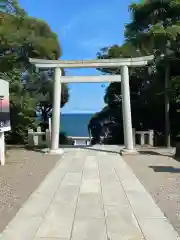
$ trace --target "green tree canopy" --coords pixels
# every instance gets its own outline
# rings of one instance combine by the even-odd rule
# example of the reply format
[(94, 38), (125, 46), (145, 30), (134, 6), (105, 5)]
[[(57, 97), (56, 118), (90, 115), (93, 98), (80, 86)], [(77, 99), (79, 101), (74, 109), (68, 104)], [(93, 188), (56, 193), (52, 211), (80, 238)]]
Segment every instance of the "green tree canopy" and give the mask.
[(3, 12), (15, 15), (20, 15), (22, 16), (26, 14), (24, 10), (25, 9), (20, 8), (20, 7), (17, 0), (0, 0), (0, 11)]
[[(36, 108), (38, 113), (42, 118), (44, 122), (48, 120), (48, 119), (51, 115), (53, 99), (53, 84), (52, 75), (49, 76), (47, 72), (42, 72), (37, 74), (33, 73), (32, 75), (28, 75), (26, 80), (27, 82), (26, 87), (27, 91), (31, 93), (33, 97), (37, 99), (37, 103)], [(66, 84), (62, 84), (61, 99), (61, 107), (62, 107), (66, 104), (69, 99), (69, 92), (68, 85)]]
[[(36, 110), (40, 107), (45, 111), (40, 113), (45, 121), (45, 113), (51, 111), (52, 105), (52, 88), (53, 84), (52, 79), (52, 71), (50, 77), (47, 71), (42, 74), (37, 74), (33, 66), (29, 62), (29, 57), (33, 58), (52, 59), (58, 59), (61, 55), (61, 50), (57, 36), (44, 21), (28, 16), (23, 9), (20, 8), (16, 0), (0, 1), (0, 38), (1, 42), (0, 49), (0, 77), (10, 82), (10, 96), (11, 118), (11, 123), (12, 131), (8, 135), (9, 141), (18, 143), (19, 142), (23, 142), (28, 128), (35, 126), (36, 122)], [(62, 106), (67, 102), (69, 95), (67, 85), (62, 85)]]
[(28, 17), (30, 16), (21, 17), (8, 14), (2, 14), (0, 20), (0, 37), (1, 41), (0, 50), (0, 72), (7, 72), (15, 67), (23, 69), (29, 66), (28, 61), (28, 57), (51, 59), (58, 59), (61, 54), (59, 43), (56, 34), (52, 32), (49, 26), (44, 22), (34, 18)]
[[(179, 26), (180, 4), (180, 0), (167, 1), (151, 0), (131, 4), (129, 8), (131, 13), (131, 22), (125, 26), (125, 43), (121, 46), (116, 45), (104, 48), (97, 54), (97, 57), (102, 59), (117, 58), (135, 57), (153, 54), (155, 55), (155, 62), (147, 67), (133, 68), (129, 68), (130, 76), (130, 87), (132, 114), (133, 125), (137, 130), (142, 122), (144, 129), (153, 129), (162, 134), (165, 126), (166, 138), (166, 145), (169, 146), (170, 142), (170, 128), (169, 113), (171, 113), (171, 122), (173, 137), (178, 133), (178, 122), (180, 119), (179, 113), (180, 105), (179, 95), (180, 89), (179, 78), (180, 72), (179, 68), (180, 52), (179, 43), (180, 45), (180, 30)], [(112, 83), (106, 90), (104, 99), (111, 110), (114, 108), (121, 107), (121, 85), (118, 83)], [(105, 74), (119, 74), (121, 69), (98, 69)], [(165, 107), (165, 115), (164, 112), (164, 105)], [(171, 112), (169, 110), (171, 105)], [(165, 117), (165, 124), (164, 121), (164, 115)]]
[[(144, 95), (148, 96), (147, 95), (148, 90), (150, 87), (151, 78), (148, 72), (148, 67), (140, 67), (136, 68), (129, 68), (130, 80), (130, 90), (132, 110), (133, 120), (133, 125), (137, 128), (139, 128), (139, 124), (143, 121), (141, 112), (145, 102), (141, 101)], [(121, 46), (116, 45), (109, 48), (104, 48), (97, 54), (98, 58), (104, 59), (113, 58), (122, 58), (137, 57), (142, 56), (141, 52), (136, 50), (136, 48), (129, 43), (126, 43)], [(122, 97), (121, 94), (121, 83), (115, 83), (112, 83), (107, 87), (104, 98), (105, 103), (108, 105), (110, 109), (114, 109), (114, 114), (117, 110), (115, 109), (118, 108), (118, 111), (121, 112)], [(108, 74), (120, 74), (120, 68), (115, 69), (107, 68), (105, 69), (100, 69), (103, 73)], [(121, 117), (120, 121), (122, 121), (122, 113)]]
[(165, 116), (165, 130), (166, 146), (170, 147), (170, 112), (171, 98), (170, 100), (171, 83), (170, 81), (172, 77), (180, 74), (179, 67), (178, 68), (180, 57), (180, 21), (179, 17), (180, 13), (180, 0), (167, 1), (153, 0), (152, 1), (148, 1), (143, 4), (134, 4), (130, 5), (130, 9), (132, 17), (132, 21), (128, 24), (127, 24), (125, 33), (126, 41), (143, 51), (147, 54), (155, 54), (156, 58), (156, 71), (158, 71), (160, 66), (161, 71), (156, 80), (157, 81), (160, 79), (164, 78), (164, 88)]

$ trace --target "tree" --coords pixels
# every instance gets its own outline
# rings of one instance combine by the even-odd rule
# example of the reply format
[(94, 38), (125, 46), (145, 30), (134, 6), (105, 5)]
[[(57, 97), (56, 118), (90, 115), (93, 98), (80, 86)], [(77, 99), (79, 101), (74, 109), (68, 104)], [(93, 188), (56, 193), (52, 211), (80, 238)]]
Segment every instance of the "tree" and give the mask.
[(21, 15), (21, 16), (26, 14), (24, 10), (25, 9), (20, 8), (17, 0), (0, 0), (0, 12), (1, 12), (17, 15)]
[[(146, 67), (131, 68), (129, 69), (130, 77), (130, 92), (131, 100), (132, 122), (134, 128), (147, 130), (148, 129), (154, 129), (159, 136), (163, 131), (163, 124), (164, 115), (162, 110), (164, 102), (163, 101), (163, 69), (160, 63), (155, 65), (157, 72), (152, 71), (153, 69), (151, 65)], [(121, 132), (120, 136), (113, 138), (117, 141), (123, 133), (122, 130), (122, 117), (121, 110), (122, 106), (121, 97), (121, 83), (111, 83), (107, 88), (105, 93), (104, 100), (108, 107), (106, 115), (113, 115), (119, 123), (119, 133)], [(144, 54), (129, 43), (126, 43), (121, 46), (116, 45), (108, 48), (103, 48), (98, 54), (98, 58), (104, 59), (115, 58), (121, 58), (143, 56)], [(99, 69), (105, 74), (120, 74), (119, 69)], [(106, 117), (100, 113), (98, 115), (101, 120)], [(179, 119), (176, 113), (175, 119)], [(176, 99), (178, 95), (174, 96), (174, 99)], [(173, 106), (173, 112), (176, 107)], [(177, 130), (177, 126), (176, 129), (173, 130)]]
[(35, 116), (35, 111), (37, 103), (37, 99), (32, 96), (31, 96), (30, 92), (26, 91), (25, 87), (20, 81), (21, 77), (21, 73), (22, 72), (17, 69), (12, 69), (14, 70), (10, 73), (9, 71), (7, 77), (6, 75), (6, 80), (9, 80), (10, 92), (10, 111), (11, 127), (11, 131), (7, 132), (6, 136), (7, 142), (11, 143), (12, 144), (17, 144), (26, 142), (28, 128), (35, 128), (36, 126)]
[[(48, 75), (48, 73), (43, 71), (43, 72), (36, 74), (33, 72), (32, 76), (29, 74), (26, 80), (27, 82), (26, 87), (27, 91), (32, 93), (32, 96), (37, 99), (37, 102), (36, 109), (43, 122), (47, 122), (48, 119), (51, 115), (52, 110), (53, 94), (53, 74)], [(69, 92), (68, 85), (63, 83), (62, 85), (61, 92), (61, 107), (63, 107), (67, 102), (69, 98)]]
[(130, 5), (130, 10), (132, 15), (132, 19), (131, 23), (127, 24), (125, 33), (126, 41), (130, 43), (134, 46), (147, 54), (154, 54), (158, 57), (156, 60), (160, 61), (165, 73), (164, 76), (165, 81), (164, 82), (165, 115), (165, 130), (166, 146), (169, 147), (170, 145), (170, 101), (169, 97), (170, 85), (170, 80), (173, 73), (172, 68), (171, 70), (172, 65), (180, 59), (180, 22), (179, 18), (180, 10), (180, 0), (168, 1), (158, 1), (153, 0), (151, 1), (147, 1), (142, 4), (134, 4)]
[(61, 52), (57, 36), (53, 33), (48, 25), (42, 21), (28, 16), (22, 17), (12, 15), (8, 14), (2, 14), (0, 21), (0, 36), (1, 40), (0, 53), (0, 72), (7, 72), (15, 67), (23, 70), (24, 72), (29, 66), (28, 58), (31, 57), (37, 58), (40, 57), (48, 59), (57, 59), (61, 56)]
[[(34, 127), (36, 123), (36, 110), (42, 103), (51, 105), (52, 97), (51, 99), (52, 85), (52, 81), (46, 79), (36, 73), (34, 67), (29, 64), (29, 57), (36, 58), (53, 59), (57, 59), (61, 56), (61, 51), (58, 40), (57, 35), (51, 31), (50, 27), (44, 22), (38, 19), (30, 17), (21, 9), (16, 0), (8, 1), (1, 1), (3, 8), (1, 8), (0, 19), (0, 37), (1, 41), (0, 50), (0, 77), (10, 82), (10, 97), (11, 119), (11, 125), (12, 129), (7, 137), (10, 142), (23, 142), (25, 136), (29, 127)], [(68, 90), (66, 86), (63, 86), (64, 91), (62, 94), (63, 104), (65, 104), (68, 99)]]
[[(140, 67), (138, 68), (131, 68), (129, 69), (130, 77), (130, 91), (132, 110), (133, 119), (133, 123), (138, 129), (139, 125), (138, 124), (142, 121), (141, 116), (141, 110), (140, 106), (142, 106), (141, 102), (141, 98), (142, 92), (144, 92), (149, 86), (150, 77), (148, 73), (148, 68), (146, 67)], [(121, 58), (138, 57), (143, 55), (144, 54), (138, 51), (137, 51), (135, 47), (130, 44), (125, 43), (121, 46), (116, 45), (108, 48), (104, 48), (97, 54), (98, 58), (102, 59), (117, 58)], [(118, 108), (120, 112), (121, 110), (122, 99), (121, 92), (121, 83), (111, 83), (107, 89), (106, 90), (104, 98), (105, 103), (111, 108)], [(120, 74), (120, 70), (119, 68), (115, 69), (108, 68), (104, 69), (100, 69), (103, 73), (108, 74)]]

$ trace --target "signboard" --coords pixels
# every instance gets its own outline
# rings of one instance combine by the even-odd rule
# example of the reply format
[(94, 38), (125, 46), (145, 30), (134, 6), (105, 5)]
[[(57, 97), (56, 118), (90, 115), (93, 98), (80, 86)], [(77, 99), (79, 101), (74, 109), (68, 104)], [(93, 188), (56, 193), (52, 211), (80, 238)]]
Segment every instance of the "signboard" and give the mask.
[(0, 132), (3, 132), (11, 130), (10, 123), (10, 114), (9, 97), (9, 82), (8, 82), (4, 80), (0, 79)]

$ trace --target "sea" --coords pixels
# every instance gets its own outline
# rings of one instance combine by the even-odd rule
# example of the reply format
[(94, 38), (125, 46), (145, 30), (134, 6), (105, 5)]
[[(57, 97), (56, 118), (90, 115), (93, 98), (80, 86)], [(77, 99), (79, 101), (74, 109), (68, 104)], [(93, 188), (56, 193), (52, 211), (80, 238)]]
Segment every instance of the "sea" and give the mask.
[(60, 120), (60, 131), (65, 133), (67, 135), (65, 136), (79, 137), (79, 136), (83, 137), (87, 137), (88, 135), (88, 125), (90, 118), (94, 115), (91, 113), (76, 113), (70, 114), (71, 113), (67, 114), (62, 114)]

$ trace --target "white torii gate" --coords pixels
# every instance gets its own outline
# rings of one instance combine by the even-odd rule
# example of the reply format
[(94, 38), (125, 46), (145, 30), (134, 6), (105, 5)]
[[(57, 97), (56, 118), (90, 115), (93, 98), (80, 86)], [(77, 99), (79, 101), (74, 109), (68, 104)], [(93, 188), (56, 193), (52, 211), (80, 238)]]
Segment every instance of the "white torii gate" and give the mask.
[[(50, 154), (61, 154), (62, 150), (59, 147), (59, 140), (60, 118), (61, 94), (61, 83), (84, 82), (116, 82), (121, 81), (122, 101), (123, 120), (124, 136), (125, 149), (123, 149), (121, 153), (128, 153), (129, 154), (137, 152), (134, 148), (133, 139), (132, 127), (131, 110), (130, 96), (129, 79), (129, 67), (138, 67), (147, 65), (148, 61), (152, 61), (155, 57), (151, 55), (151, 56), (140, 57), (134, 58), (110, 59), (84, 60), (52, 60), (34, 59), (30, 58), (30, 63), (34, 64), (38, 68), (50, 69), (55, 69), (54, 80), (54, 93), (53, 98), (52, 121), (51, 139)], [(86, 76), (70, 77), (62, 76), (62, 69), (65, 68), (120, 68), (121, 72), (121, 76), (116, 75), (108, 76)]]

